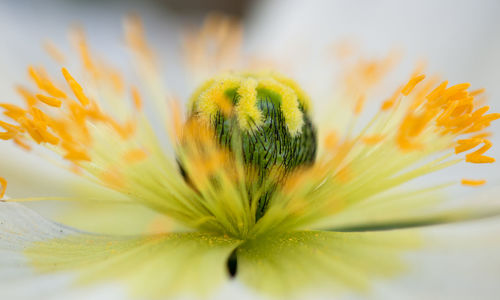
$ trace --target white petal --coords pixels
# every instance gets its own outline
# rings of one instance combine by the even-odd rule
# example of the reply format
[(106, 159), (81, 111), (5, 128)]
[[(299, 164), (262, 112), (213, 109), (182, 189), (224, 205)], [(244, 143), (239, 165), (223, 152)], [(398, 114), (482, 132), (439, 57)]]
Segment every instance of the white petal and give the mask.
[(111, 283), (126, 284), (127, 295), (134, 295), (140, 297), (157, 297), (179, 295), (197, 296), (205, 294), (217, 289), (228, 277), (225, 264), (230, 252), (241, 242), (227, 238), (199, 233), (183, 233), (143, 236), (122, 237), (87, 234), (47, 220), (19, 204), (0, 202), (0, 299), (25, 297), (29, 299), (36, 295), (51, 297), (61, 297), (69, 292), (92, 294), (99, 290), (112, 294), (123, 293), (120, 285), (110, 286), (100, 284)]

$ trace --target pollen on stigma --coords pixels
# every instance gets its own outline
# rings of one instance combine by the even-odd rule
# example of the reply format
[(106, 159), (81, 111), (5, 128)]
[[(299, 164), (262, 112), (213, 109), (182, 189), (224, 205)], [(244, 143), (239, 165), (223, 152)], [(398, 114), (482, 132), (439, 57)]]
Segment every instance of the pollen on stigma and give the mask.
[(195, 119), (209, 125), (214, 131), (215, 136), (220, 145), (235, 153), (240, 151), (248, 173), (252, 173), (256, 176), (246, 175), (252, 178), (247, 184), (249, 190), (265, 184), (273, 171), (275, 180), (259, 200), (259, 208), (257, 218), (266, 211), (267, 202), (271, 196), (277, 184), (286, 178), (288, 174), (298, 167), (310, 166), (315, 162), (317, 143), (316, 129), (313, 124), (310, 113), (310, 99), (295, 81), (276, 72), (263, 71), (261, 72), (235, 72), (223, 74), (210, 79), (204, 83), (195, 91), (190, 100), (188, 119)]

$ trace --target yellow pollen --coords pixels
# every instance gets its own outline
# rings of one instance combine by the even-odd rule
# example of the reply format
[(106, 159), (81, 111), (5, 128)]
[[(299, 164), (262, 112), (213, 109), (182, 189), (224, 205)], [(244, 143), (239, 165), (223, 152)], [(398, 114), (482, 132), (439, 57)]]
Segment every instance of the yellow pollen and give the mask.
[(21, 86), (17, 86), (16, 89), (16, 90), (23, 98), (28, 106), (31, 106), (36, 104), (37, 100), (35, 96), (25, 88)]
[(463, 92), (470, 87), (470, 83), (462, 83), (450, 87), (443, 92), (443, 98), (448, 98), (452, 96), (456, 95), (462, 92)]
[(61, 64), (62, 64), (65, 62), (65, 58), (61, 51), (57, 48), (55, 44), (49, 41), (45, 41), (43, 44), (43, 46), (46, 52), (57, 62)]
[(11, 131), (6, 131), (8, 132), (0, 132), (0, 139), (5, 140), (9, 140), (15, 137), (16, 135), (16, 133)]
[(22, 131), (21, 127), (17, 126), (1, 121), (0, 122), (0, 126), (9, 132), (13, 132)]
[(474, 97), (478, 95), (483, 94), (485, 91), (485, 89), (483, 88), (479, 89), (478, 89), (470, 92), (469, 95)]
[(311, 108), (311, 100), (308, 95), (300, 86), (297, 82), (280, 74), (276, 72), (272, 72), (271, 77), (280, 83), (289, 87), (294, 90), (298, 98), (304, 109), (304, 111), (309, 111)]
[(72, 36), (75, 47), (79, 52), (84, 68), (91, 74), (96, 77), (98, 76), (98, 71), (93, 61), (83, 30), (80, 28), (75, 28), (72, 32)]
[(485, 184), (486, 182), (486, 180), (478, 180), (466, 179), (462, 179), (461, 182), (462, 185), (467, 186), (480, 186)]
[(481, 140), (481, 141), (484, 145), (479, 149), (472, 153), (466, 155), (466, 161), (472, 163), (491, 163), (495, 162), (495, 159), (491, 157), (485, 156), (483, 154), (492, 147), (492, 143), (489, 141), (485, 139)]
[(229, 115), (232, 108), (232, 100), (227, 97), (225, 93), (227, 90), (237, 88), (240, 83), (240, 78), (232, 76), (226, 76), (216, 81), (206, 90), (201, 94), (196, 104), (196, 108), (200, 113), (202, 118), (208, 121), (214, 116), (215, 116), (220, 109), (224, 114)]
[(14, 143), (18, 146), (27, 151), (30, 151), (31, 149), (31, 147), (23, 141), (21, 137), (17, 136), (16, 135), (13, 139)]
[(37, 94), (36, 97), (37, 99), (46, 104), (50, 106), (56, 107), (60, 107), (62, 103), (63, 102), (58, 99), (53, 97), (46, 96), (41, 94)]
[(375, 135), (366, 136), (362, 138), (362, 142), (368, 145), (374, 145), (379, 143), (383, 141), (384, 140), (384, 136), (380, 134), (373, 134)]
[(240, 86), (237, 91), (240, 96), (239, 102), (236, 107), (236, 111), (240, 127), (246, 129), (250, 129), (254, 126), (260, 126), (262, 122), (262, 118), (261, 113), (257, 106), (257, 90), (256, 90), (258, 83), (254, 78), (249, 78), (244, 80)]
[(393, 107), (399, 96), (401, 92), (401, 89), (397, 89), (390, 98), (383, 102), (380, 109), (383, 111), (389, 110), (389, 109)]
[(354, 114), (358, 115), (359, 114), (361, 113), (364, 107), (366, 101), (366, 97), (364, 94), (360, 96), (359, 97), (356, 103), (354, 110)]
[(7, 181), (4, 178), (0, 177), (0, 200), (2, 199), (5, 194), (6, 189), (7, 185)]
[(445, 90), (448, 83), (448, 81), (444, 81), (430, 93), (426, 96), (427, 99), (429, 103), (430, 103), (434, 102), (437, 98), (441, 97), (442, 94)]
[(74, 94), (83, 106), (85, 106), (89, 104), (89, 100), (84, 93), (82, 88), (78, 82), (73, 78), (67, 70), (66, 68), (62, 68), (62, 72), (67, 82)]
[(266, 89), (275, 93), (281, 96), (281, 108), (283, 112), (284, 118), (291, 135), (294, 136), (300, 133), (302, 127), (304, 122), (302, 113), (299, 108), (299, 100), (296, 94), (290, 87), (286, 86), (271, 78), (265, 78), (260, 80), (259, 81), (259, 88)]
[(289, 133), (293, 136), (300, 133), (304, 122), (303, 115), (303, 111), (307, 112), (306, 108), (310, 106), (308, 97), (293, 80), (284, 77), (276, 73), (270, 72), (244, 72), (240, 73), (229, 73), (209, 80), (205, 82), (194, 92), (189, 101), (188, 106), (192, 113), (196, 113), (202, 120), (209, 121), (216, 117), (219, 112), (226, 116), (234, 113), (238, 121), (239, 127), (245, 130), (251, 130), (262, 125), (262, 113), (257, 103), (262, 92), (264, 97), (268, 96), (277, 97), (272, 101), (278, 101), (286, 125)]
[(100, 177), (102, 181), (110, 186), (115, 188), (119, 188), (123, 186), (124, 184), (124, 178), (122, 173), (115, 168), (110, 168), (101, 173)]
[(126, 20), (126, 32), (125, 37), (128, 44), (135, 52), (151, 60), (154, 58), (153, 52), (147, 43), (142, 23), (139, 17), (135, 15), (130, 15)]
[(132, 87), (131, 90), (132, 98), (134, 105), (134, 107), (138, 110), (142, 110), (142, 100), (139, 92), (137, 88), (136, 87)]
[(66, 159), (74, 162), (81, 161), (89, 161), (91, 160), (89, 156), (86, 152), (70, 148), (67, 148), (68, 153), (63, 157)]
[(144, 160), (148, 157), (148, 153), (144, 150), (142, 149), (133, 149), (128, 151), (124, 154), (123, 159), (128, 163), (134, 163), (139, 162)]
[(45, 72), (37, 72), (34, 67), (28, 67), (28, 72), (30, 76), (35, 82), (40, 89), (46, 92), (53, 97), (61, 98), (65, 98), (66, 94), (54, 86), (53, 84), (48, 77), (43, 74)]
[(457, 140), (458, 146), (455, 147), (455, 154), (458, 154), (469, 150), (474, 148), (483, 142), (483, 139), (479, 138), (470, 138), (472, 139)]
[(324, 147), (328, 150), (333, 151), (337, 145), (339, 140), (339, 138), (338, 134), (334, 131), (330, 131), (326, 136), (324, 142)]
[(406, 96), (415, 88), (415, 86), (425, 78), (425, 75), (418, 75), (420, 76), (416, 76), (409, 80), (409, 82), (405, 85), (401, 91), (402, 94)]

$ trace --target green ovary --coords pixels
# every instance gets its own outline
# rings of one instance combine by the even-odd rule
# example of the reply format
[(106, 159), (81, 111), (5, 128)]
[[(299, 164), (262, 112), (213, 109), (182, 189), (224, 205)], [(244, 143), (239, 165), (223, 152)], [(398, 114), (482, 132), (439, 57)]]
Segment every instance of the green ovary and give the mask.
[[(317, 140), (316, 131), (308, 112), (309, 105), (307, 96), (301, 91), (296, 90), (296, 83), (292, 86), (285, 84), (291, 80), (284, 81), (282, 76), (269, 73), (262, 74), (232, 74), (216, 79), (204, 84), (193, 96), (189, 118), (196, 118), (205, 120), (213, 128), (218, 144), (241, 156), (248, 174), (247, 187), (250, 193), (266, 185), (266, 190), (261, 193), (255, 219), (260, 218), (265, 212), (276, 185), (283, 181), (295, 168), (313, 164), (316, 156)], [(231, 107), (229, 112), (227, 106)]]

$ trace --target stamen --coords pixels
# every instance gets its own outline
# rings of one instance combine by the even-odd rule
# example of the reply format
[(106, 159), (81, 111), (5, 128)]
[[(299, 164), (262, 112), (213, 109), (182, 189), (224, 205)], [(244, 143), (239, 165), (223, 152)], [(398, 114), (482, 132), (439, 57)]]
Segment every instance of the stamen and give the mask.
[(5, 194), (7, 185), (7, 181), (4, 178), (0, 177), (0, 200), (2, 199)]
[(374, 145), (379, 143), (383, 141), (385, 137), (383, 135), (379, 134), (373, 134), (375, 135), (366, 136), (362, 138), (362, 142), (368, 145)]
[(462, 185), (469, 186), (480, 186), (485, 184), (486, 182), (486, 180), (478, 180), (466, 179), (462, 179), (461, 182)]
[(20, 136), (15, 136), (13, 139), (14, 143), (18, 146), (27, 151), (30, 151), (31, 149), (31, 148), (28, 144), (24, 142)]
[(123, 175), (120, 171), (115, 168), (109, 168), (109, 169), (102, 172), (100, 176), (101, 180), (110, 186), (114, 188), (119, 188), (123, 186), (124, 184), (124, 179)]
[(146, 40), (144, 30), (142, 23), (140, 19), (137, 15), (130, 15), (126, 20), (125, 27), (126, 31), (125, 36), (127, 42), (131, 48), (139, 54), (150, 60), (153, 59), (153, 52), (149, 46)]
[(359, 96), (354, 109), (354, 113), (355, 115), (359, 115), (362, 111), (364, 107), (364, 105), (366, 101), (366, 96), (363, 94)]
[(330, 131), (326, 136), (324, 142), (324, 147), (328, 150), (333, 151), (336, 147), (338, 143), (339, 139), (339, 138), (338, 134), (334, 131)]
[(87, 106), (90, 102), (86, 95), (84, 93), (82, 88), (78, 82), (74, 79), (66, 69), (67, 68), (62, 68), (62, 73), (71, 89), (79, 101), (83, 106)]
[(448, 81), (444, 81), (430, 93), (426, 97), (429, 102), (430, 103), (434, 102), (437, 98), (441, 97), (443, 93), (446, 89), (446, 87), (448, 83)]
[(484, 138), (481, 142), (485, 144), (479, 149), (472, 153), (466, 155), (466, 161), (472, 163), (491, 163), (495, 162), (495, 159), (491, 157), (485, 156), (483, 154), (492, 147), (492, 143), (489, 141), (485, 139)]
[(483, 94), (485, 92), (485, 88), (480, 88), (482, 89), (478, 89), (470, 92), (469, 95), (474, 97), (478, 95)]
[(130, 150), (124, 154), (123, 159), (128, 163), (134, 163), (139, 162), (144, 160), (148, 157), (148, 153), (145, 150), (141, 149), (132, 149)]
[(11, 131), (6, 131), (8, 132), (0, 132), (0, 139), (5, 140), (9, 140), (15, 137), (16, 135), (16, 133)]
[(32, 106), (36, 104), (37, 102), (36, 97), (30, 92), (25, 88), (21, 86), (17, 86), (16, 89), (16, 90), (23, 98), (28, 106)]
[(388, 110), (393, 107), (395, 103), (400, 95), (401, 92), (401, 88), (398, 88), (393, 94), (392, 96), (382, 103), (381, 110), (384, 111)]
[(483, 139), (477, 138), (473, 138), (469, 139), (459, 140), (457, 142), (459, 145), (455, 147), (455, 154), (458, 154), (469, 150), (474, 148), (483, 142)]
[(137, 88), (136, 87), (132, 87), (131, 89), (132, 99), (135, 107), (138, 111), (142, 110), (142, 100), (139, 92)]
[(68, 146), (68, 147), (64, 149), (67, 150), (68, 153), (65, 155), (64, 156), (65, 159), (75, 162), (82, 161), (89, 161), (91, 160), (88, 154), (83, 151), (80, 151), (72, 148)]
[(56, 107), (60, 107), (62, 103), (63, 102), (58, 99), (53, 97), (46, 96), (41, 94), (37, 94), (36, 97), (37, 99), (46, 104), (50, 106)]
[(49, 41), (45, 41), (43, 44), (43, 46), (46, 52), (57, 62), (61, 64), (62, 64), (65, 62), (65, 58), (61, 51), (57, 48), (55, 44)]
[(15, 132), (22, 131), (21, 127), (17, 126), (1, 121), (0, 122), (0, 126), (9, 132)]
[(415, 86), (425, 78), (425, 75), (418, 75), (420, 76), (416, 76), (411, 79), (410, 80), (403, 88), (401, 92), (403, 95), (407, 96), (415, 87)]
[(40, 89), (46, 92), (53, 97), (62, 98), (66, 98), (66, 94), (54, 86), (53, 84), (48, 77), (43, 75), (42, 73), (38, 72), (31, 65), (28, 69), (28, 71), (30, 76), (35, 82)]

